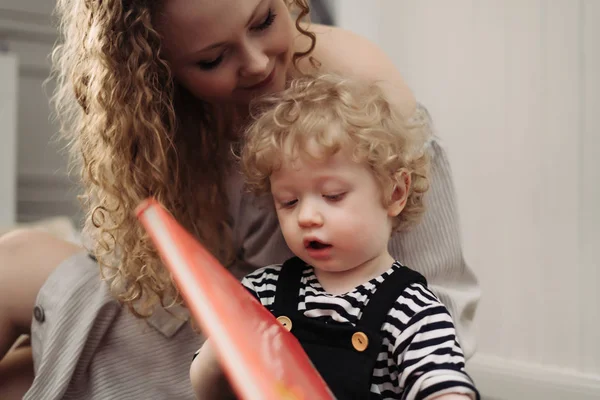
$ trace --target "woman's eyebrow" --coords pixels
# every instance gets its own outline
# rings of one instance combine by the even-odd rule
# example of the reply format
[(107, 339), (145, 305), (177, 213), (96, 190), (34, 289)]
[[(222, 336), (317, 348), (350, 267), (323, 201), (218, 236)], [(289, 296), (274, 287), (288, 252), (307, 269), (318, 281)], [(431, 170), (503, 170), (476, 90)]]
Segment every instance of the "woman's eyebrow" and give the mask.
[[(227, 44), (224, 40), (207, 46), (201, 49), (194, 51), (190, 53), (189, 58), (192, 58), (196, 55), (216, 48), (221, 47)], [(270, 0), (261, 0), (254, 9), (254, 10), (248, 19), (245, 26), (246, 28), (251, 25), (252, 22), (255, 18), (262, 4)]]

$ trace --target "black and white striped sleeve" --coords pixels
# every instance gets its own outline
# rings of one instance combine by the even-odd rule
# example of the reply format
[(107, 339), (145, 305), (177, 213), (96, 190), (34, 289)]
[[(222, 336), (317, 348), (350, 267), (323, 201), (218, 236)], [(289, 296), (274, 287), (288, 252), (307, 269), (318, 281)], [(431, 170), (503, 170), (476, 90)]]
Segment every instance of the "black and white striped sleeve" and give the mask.
[(245, 277), (244, 277), (241, 282), (241, 283), (248, 292), (255, 298), (260, 302), (260, 298), (252, 282)]
[(267, 267), (261, 268), (244, 277), (241, 282), (244, 287), (256, 298), (260, 301), (263, 306), (267, 307), (273, 304), (275, 297), (277, 281), (281, 267), (279, 264)]
[(398, 382), (399, 386), (403, 388), (403, 399), (429, 400), (444, 394), (455, 393), (468, 395), (473, 399), (479, 399), (479, 395), (472, 381), (465, 371), (465, 359), (458, 341), (453, 321), (446, 307), (426, 288), (419, 284), (412, 284), (398, 300), (391, 314), (391, 320), (398, 324), (398, 334), (395, 339), (393, 354), (399, 369)]

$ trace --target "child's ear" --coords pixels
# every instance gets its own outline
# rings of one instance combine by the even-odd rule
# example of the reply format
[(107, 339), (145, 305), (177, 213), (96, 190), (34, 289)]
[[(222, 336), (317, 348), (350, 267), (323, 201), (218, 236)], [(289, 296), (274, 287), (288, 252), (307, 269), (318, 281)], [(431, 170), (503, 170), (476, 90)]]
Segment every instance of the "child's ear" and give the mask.
[(403, 169), (395, 175), (396, 185), (390, 199), (391, 200), (387, 208), (388, 210), (388, 216), (395, 217), (399, 215), (404, 208), (406, 204), (411, 183), (411, 175), (407, 170)]

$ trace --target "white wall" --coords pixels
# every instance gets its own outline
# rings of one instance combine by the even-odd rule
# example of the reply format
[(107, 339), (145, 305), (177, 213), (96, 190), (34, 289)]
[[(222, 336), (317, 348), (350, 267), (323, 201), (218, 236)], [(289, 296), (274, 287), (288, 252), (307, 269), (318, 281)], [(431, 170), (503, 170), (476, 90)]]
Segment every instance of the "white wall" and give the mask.
[(600, 281), (600, 84), (600, 0), (453, 0), (360, 2), (349, 0), (337, 3), (339, 24), (355, 31), (368, 30), (366, 35), (382, 45), (432, 114), (453, 163), (467, 259), (480, 278), (483, 296), (478, 312), (479, 350), (469, 367), (486, 394), (502, 399), (600, 399), (600, 296), (598, 292)]
[(60, 152), (62, 144), (54, 140), (58, 127), (52, 123), (47, 93), (52, 91), (51, 84), (45, 91), (42, 86), (50, 72), (50, 65), (48, 56), (57, 37), (56, 32), (52, 24), (51, 14), (55, 1), (41, 0), (1, 0), (0, 11), (0, 45), (7, 48), (19, 58), (19, 64), (17, 88), (18, 98), (17, 125), (18, 129), (17, 174), (17, 216), (19, 220), (31, 220), (54, 215), (74, 215), (77, 210), (74, 185), (66, 178), (66, 156)]
[(16, 144), (17, 128), (16, 124), (17, 114), (17, 90), (16, 86), (17, 74), (17, 57), (13, 54), (0, 52), (0, 163), (0, 227), (12, 225), (16, 219)]

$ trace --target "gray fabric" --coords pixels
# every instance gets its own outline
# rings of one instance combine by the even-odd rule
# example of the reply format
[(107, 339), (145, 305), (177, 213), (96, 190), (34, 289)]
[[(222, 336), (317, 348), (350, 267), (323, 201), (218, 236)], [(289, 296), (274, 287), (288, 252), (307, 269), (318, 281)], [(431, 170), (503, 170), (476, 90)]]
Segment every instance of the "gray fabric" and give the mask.
[(432, 164), (432, 180), (430, 190), (426, 198), (426, 212), (422, 221), (409, 231), (395, 234), (388, 245), (392, 256), (411, 268), (426, 276), (429, 287), (449, 310), (455, 323), (459, 342), (467, 360), (475, 353), (476, 341), (473, 323), (475, 311), (480, 295), (478, 282), (473, 272), (466, 263), (462, 253), (459, 226), (454, 193), (447, 156), (438, 142), (433, 141), (431, 147), (434, 156)]
[(157, 314), (152, 320), (152, 326), (120, 307), (108, 292), (108, 286), (100, 280), (98, 266), (84, 253), (80, 253), (63, 262), (51, 275), (39, 293), (36, 304), (44, 309), (45, 318), (44, 322), (32, 321), (32, 342), (35, 376), (34, 383), (23, 399), (30, 400), (81, 399), (194, 399), (189, 378), (189, 367), (193, 353), (201, 346), (202, 340), (183, 319), (173, 317), (164, 312)]
[[(138, 319), (111, 298), (106, 284), (100, 280), (98, 266), (82, 253), (63, 262), (46, 281), (38, 295), (37, 302), (45, 311), (45, 320), (41, 323), (34, 320), (32, 327), (32, 341), (36, 378), (25, 399), (178, 399), (193, 398), (188, 375), (191, 357), (204, 340), (185, 322), (186, 310), (175, 310), (179, 317), (175, 317), (161, 310), (146, 321)], [(433, 157), (431, 188), (427, 198), (427, 212), (421, 224), (407, 232), (394, 235), (389, 246), (392, 256), (424, 275), (435, 293), (448, 308), (455, 322), (460, 343), (467, 358), (476, 350), (472, 322), (476, 305), (480, 295), (477, 280), (463, 259), (454, 194), (447, 156), (434, 137), (428, 147)], [(228, 188), (235, 246), (244, 264), (233, 271), (239, 277), (251, 271), (250, 264), (257, 267), (280, 263), (291, 256), (280, 231), (270, 198), (258, 199), (244, 192), (241, 176), (233, 171)], [(419, 107), (415, 117), (433, 131), (426, 109)]]

